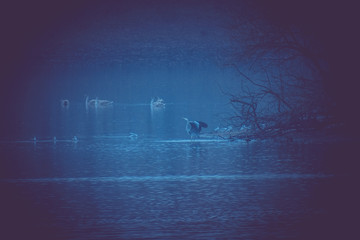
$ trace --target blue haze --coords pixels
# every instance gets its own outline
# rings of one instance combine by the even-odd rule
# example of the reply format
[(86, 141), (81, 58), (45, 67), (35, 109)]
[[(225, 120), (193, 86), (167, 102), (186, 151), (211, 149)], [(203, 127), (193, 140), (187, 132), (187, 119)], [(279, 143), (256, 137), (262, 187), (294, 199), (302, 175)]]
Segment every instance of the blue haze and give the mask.
[[(160, 4), (139, 4), (129, 2), (114, 4), (89, 4), (70, 16), (63, 16), (33, 39), (33, 45), (26, 51), (22, 62), (24, 66), (17, 78), (19, 84), (8, 90), (14, 93), (9, 96), (17, 113), (7, 115), (9, 124), (4, 130), (9, 131), (7, 137), (16, 138), (31, 137), (37, 135), (43, 137), (62, 136), (63, 132), (57, 129), (61, 118), (58, 112), (61, 98), (70, 101), (69, 113), (79, 106), (84, 106), (86, 96), (114, 101), (115, 106), (123, 104), (149, 104), (152, 97), (160, 97), (170, 104), (180, 104), (188, 106), (181, 117), (210, 121), (212, 128), (216, 128), (227, 114), (231, 112), (227, 98), (220, 89), (230, 89), (236, 76), (232, 71), (222, 65), (223, 52), (231, 43), (224, 27), (229, 20), (225, 14), (227, 8), (216, 1), (205, 3), (189, 4), (171, 1)], [(23, 89), (23, 93), (15, 97), (15, 88)], [(73, 134), (88, 135), (80, 130), (73, 129)], [(117, 115), (107, 121), (116, 121)], [(79, 114), (83, 109), (75, 110)], [(203, 116), (204, 112), (211, 113)], [(171, 124), (176, 124), (177, 120)]]
[[(1, 90), (0, 163), (0, 239), (85, 239), (350, 239), (355, 232), (359, 199), (354, 188), (357, 174), (354, 163), (358, 156), (349, 142), (338, 144), (329, 139), (320, 144), (313, 140), (288, 142), (272, 141), (232, 142), (210, 137), (214, 128), (228, 126), (224, 119), (233, 112), (220, 88), (237, 91), (237, 74), (221, 64), (231, 46), (226, 29), (232, 11), (241, 6), (235, 1), (172, 1), (130, 1), (86, 2), (67, 6), (46, 14), (33, 5), (34, 16), (28, 21), (42, 25), (31, 29), (22, 47), (15, 44), (10, 50), (19, 48), (21, 53), (10, 53), (18, 57), (13, 64), (7, 63), (11, 73)], [(185, 122), (182, 117), (206, 122), (209, 126), (198, 139), (192, 141), (185, 131)], [(112, 107), (94, 109), (85, 107), (85, 96), (115, 101)], [(165, 110), (151, 111), (150, 102), (152, 97), (162, 97), (166, 104)], [(68, 108), (61, 107), (62, 98), (71, 101)], [(137, 134), (138, 138), (131, 138), (131, 133)], [(75, 135), (79, 142), (71, 141)]]

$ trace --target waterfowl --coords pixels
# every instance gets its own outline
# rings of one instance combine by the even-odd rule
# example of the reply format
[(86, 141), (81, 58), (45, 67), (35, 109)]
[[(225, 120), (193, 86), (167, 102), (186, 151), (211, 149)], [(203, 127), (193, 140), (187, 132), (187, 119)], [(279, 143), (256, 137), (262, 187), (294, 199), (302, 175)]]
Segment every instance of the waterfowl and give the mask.
[(199, 121), (189, 121), (188, 118), (184, 118), (186, 117), (182, 118), (186, 121), (186, 125), (185, 129), (188, 134), (189, 134), (191, 138), (195, 137), (199, 137), (199, 135), (201, 131), (202, 127), (205, 128), (209, 127), (208, 126), (205, 122)]
[(166, 108), (165, 107), (165, 103), (163, 99), (158, 97), (155, 99), (156, 98), (152, 98), (150, 103), (151, 109), (157, 110), (162, 109)]
[(70, 104), (70, 101), (66, 99), (62, 99), (64, 100), (60, 100), (60, 103), (63, 108), (68, 108)]
[(98, 99), (99, 98), (89, 100), (89, 98), (87, 95), (85, 103), (87, 109), (88, 107), (97, 108), (103, 108), (108, 107), (113, 105), (113, 101), (106, 100), (102, 100)]

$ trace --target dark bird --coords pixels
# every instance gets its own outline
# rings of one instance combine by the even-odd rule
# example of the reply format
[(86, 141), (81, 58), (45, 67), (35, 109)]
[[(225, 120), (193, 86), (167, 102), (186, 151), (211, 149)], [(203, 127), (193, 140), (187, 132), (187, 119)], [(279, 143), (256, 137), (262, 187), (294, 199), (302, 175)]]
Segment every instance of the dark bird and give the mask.
[(62, 99), (64, 100), (60, 100), (61, 106), (64, 108), (69, 108), (70, 101), (66, 99)]
[(205, 128), (209, 127), (208, 126), (205, 122), (199, 121), (190, 121), (186, 118), (182, 118), (187, 122), (186, 125), (186, 131), (190, 136), (192, 139), (195, 135), (195, 137), (199, 137), (199, 135), (201, 131), (202, 127)]

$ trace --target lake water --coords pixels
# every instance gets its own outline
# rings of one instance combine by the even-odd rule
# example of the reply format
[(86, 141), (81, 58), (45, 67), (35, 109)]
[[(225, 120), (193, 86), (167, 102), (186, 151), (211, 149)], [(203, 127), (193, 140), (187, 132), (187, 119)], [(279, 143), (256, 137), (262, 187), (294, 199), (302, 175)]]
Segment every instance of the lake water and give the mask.
[[(263, 57), (241, 60), (242, 50), (246, 49), (253, 30), (262, 25), (268, 30), (266, 19), (256, 17), (258, 11), (264, 13), (262, 4), (245, 1), (123, 1), (78, 1), (74, 3), (24, 4), (2, 4), (4, 24), (1, 41), (2, 70), (0, 76), (0, 240), (23, 239), (229, 239), (359, 239), (359, 212), (358, 141), (327, 139), (320, 141), (310, 139), (285, 142), (277, 140), (242, 142), (219, 139), (211, 134), (215, 128), (230, 126), (221, 119), (240, 114), (228, 104), (231, 96), (242, 96), (252, 91), (250, 85), (242, 82), (243, 77), (258, 80), (280, 77), (284, 82), (294, 78), (279, 68), (273, 69), (267, 53)], [(325, 74), (342, 81), (325, 81), (324, 85), (334, 99), (339, 113), (349, 114), (345, 118), (355, 119), (356, 109), (350, 107), (355, 95), (343, 81), (354, 77), (337, 61), (322, 59), (321, 66), (328, 66), (333, 74)], [(183, 117), (206, 122), (209, 126), (200, 139), (191, 140), (186, 132)], [(114, 101), (114, 107), (94, 109), (85, 107), (85, 96)], [(329, 47), (338, 44), (340, 34), (333, 34), (336, 44), (326, 41), (323, 56), (333, 58), (346, 51)], [(167, 105), (164, 110), (151, 111), (149, 105), (151, 97), (163, 97)], [(291, 83), (279, 86), (268, 81), (271, 90), (283, 92)], [(300, 61), (295, 73), (311, 74)], [(238, 27), (256, 18), (253, 29)], [(70, 100), (69, 107), (60, 107), (60, 99)], [(349, 66), (349, 58), (341, 57), (342, 62)], [(318, 39), (308, 31), (309, 39)], [(295, 39), (302, 39), (301, 34), (295, 33)], [(306, 22), (311, 23), (310, 18), (305, 14)]]
[[(312, 141), (300, 142), (252, 141), (248, 143), (241, 141), (229, 142), (220, 139), (205, 137), (191, 141), (185, 131), (185, 121), (180, 117), (195, 115), (202, 116), (210, 127), (203, 132), (208, 133), (220, 124), (220, 118), (214, 114), (223, 106), (212, 106), (213, 111), (208, 109), (201, 112), (204, 106), (193, 107), (186, 105), (168, 103), (165, 110), (151, 112), (148, 104), (125, 105), (116, 103), (111, 109), (86, 109), (83, 103), (70, 103), (70, 109), (62, 109), (57, 103), (48, 113), (47, 123), (27, 121), (21, 131), (24, 137), (0, 142), (1, 163), (1, 239), (250, 239), (352, 239), (355, 234), (358, 198), (353, 163), (357, 158), (352, 150), (354, 145), (346, 142), (321, 144)], [(129, 138), (131, 132), (136, 133), (138, 138)], [(76, 135), (79, 142), (70, 141)], [(53, 136), (57, 136), (57, 142), (53, 143)], [(36, 142), (32, 141), (33, 136), (38, 137)]]

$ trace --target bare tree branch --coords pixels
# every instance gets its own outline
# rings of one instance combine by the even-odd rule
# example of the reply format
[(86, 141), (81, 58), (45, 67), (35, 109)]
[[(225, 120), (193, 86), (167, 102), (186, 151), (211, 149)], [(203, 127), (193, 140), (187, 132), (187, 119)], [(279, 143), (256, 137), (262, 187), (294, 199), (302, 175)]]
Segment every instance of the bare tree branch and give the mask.
[[(237, 46), (233, 50), (230, 61), (227, 65), (235, 69), (239, 76), (241, 94), (228, 94), (236, 115), (230, 119), (236, 126), (243, 127), (244, 125), (253, 126), (253, 135), (257, 137), (273, 136), (279, 134), (310, 126), (310, 120), (320, 118), (315, 115), (322, 111), (321, 104), (322, 94), (321, 83), (327, 76), (327, 71), (319, 50), (298, 30), (292, 27), (270, 26), (260, 19), (240, 19), (230, 28), (233, 33), (233, 39)], [(246, 135), (250, 136), (248, 130)]]

